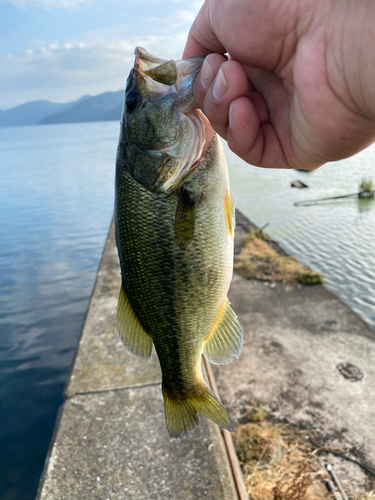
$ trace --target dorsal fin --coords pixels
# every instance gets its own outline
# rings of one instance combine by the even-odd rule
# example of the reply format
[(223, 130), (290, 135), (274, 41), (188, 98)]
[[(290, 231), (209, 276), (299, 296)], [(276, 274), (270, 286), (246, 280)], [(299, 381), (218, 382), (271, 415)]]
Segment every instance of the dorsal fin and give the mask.
[(228, 298), (226, 298), (220, 310), (217, 318), (211, 332), (204, 342), (203, 353), (210, 362), (216, 364), (225, 364), (232, 361), (234, 356), (239, 357), (242, 350), (243, 342), (243, 331), (236, 315), (230, 305)]
[(121, 286), (117, 309), (117, 328), (120, 338), (125, 346), (131, 353), (144, 359), (149, 359), (152, 351), (152, 338), (144, 329), (134, 311), (124, 290), (123, 286)]

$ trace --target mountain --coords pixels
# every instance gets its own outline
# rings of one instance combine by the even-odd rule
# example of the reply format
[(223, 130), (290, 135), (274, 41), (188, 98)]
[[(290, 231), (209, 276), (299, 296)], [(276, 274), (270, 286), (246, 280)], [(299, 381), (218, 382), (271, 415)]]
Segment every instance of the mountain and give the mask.
[(36, 125), (44, 118), (57, 112), (68, 110), (79, 102), (83, 102), (87, 99), (91, 98), (91, 96), (83, 96), (77, 101), (66, 103), (52, 103), (47, 100), (41, 100), (29, 102), (6, 110), (1, 110), (0, 115), (0, 127), (20, 126), (27, 125)]
[(52, 103), (46, 100), (35, 101), (26, 103), (4, 111), (0, 115), (0, 126), (4, 127), (24, 125), (35, 125), (46, 116), (60, 110), (64, 105), (60, 103)]
[(86, 99), (82, 102), (78, 102), (68, 110), (63, 110), (50, 115), (40, 120), (39, 124), (49, 124), (66, 123), (87, 122), (109, 120), (120, 120), (121, 118), (122, 108), (124, 96), (124, 91), (121, 90), (117, 92), (108, 92)]
[(108, 111), (102, 116), (102, 120), (105, 121), (113, 121), (117, 120), (120, 121), (121, 119), (123, 108), (123, 97), (121, 101), (121, 102), (113, 108)]

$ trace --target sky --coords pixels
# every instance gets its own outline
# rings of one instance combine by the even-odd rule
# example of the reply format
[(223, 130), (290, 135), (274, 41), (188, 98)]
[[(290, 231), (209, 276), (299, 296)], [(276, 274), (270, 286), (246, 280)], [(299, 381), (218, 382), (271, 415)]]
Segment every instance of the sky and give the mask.
[(126, 79), (134, 60), (134, 48), (139, 45), (160, 58), (180, 58), (182, 53), (189, 29), (203, 1), (172, 0), (168, 1), (158, 0), (0, 0), (0, 109), (5, 109), (30, 101), (45, 99), (55, 102), (68, 102), (79, 98), (84, 95), (94, 95), (107, 91), (116, 91), (124, 88)]

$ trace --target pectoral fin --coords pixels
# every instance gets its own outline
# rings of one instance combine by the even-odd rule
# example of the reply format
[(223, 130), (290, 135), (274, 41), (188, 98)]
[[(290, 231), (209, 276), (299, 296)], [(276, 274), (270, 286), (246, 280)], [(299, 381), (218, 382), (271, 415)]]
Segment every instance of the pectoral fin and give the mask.
[(177, 242), (181, 246), (187, 246), (193, 238), (195, 225), (196, 213), (199, 200), (201, 195), (192, 193), (182, 188), (176, 210), (175, 225), (175, 233)]
[(117, 329), (121, 340), (125, 346), (131, 353), (144, 359), (149, 359), (152, 351), (152, 338), (144, 329), (136, 315), (122, 286), (121, 287), (117, 309)]
[(228, 299), (226, 298), (219, 312), (217, 319), (211, 332), (204, 342), (203, 353), (210, 362), (216, 364), (225, 364), (231, 362), (234, 356), (239, 357), (242, 350), (243, 342), (243, 331), (236, 315), (231, 307)]

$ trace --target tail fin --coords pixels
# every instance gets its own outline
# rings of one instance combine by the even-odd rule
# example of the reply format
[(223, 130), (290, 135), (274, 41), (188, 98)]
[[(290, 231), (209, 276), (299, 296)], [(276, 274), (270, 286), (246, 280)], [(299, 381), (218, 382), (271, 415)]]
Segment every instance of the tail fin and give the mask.
[(165, 388), (163, 384), (163, 393), (165, 409), (166, 423), (171, 438), (176, 439), (181, 439), (196, 428), (199, 424), (198, 413), (206, 416), (222, 427), (233, 432), (233, 423), (227, 411), (219, 401), (211, 389), (206, 385), (202, 395), (188, 398), (182, 400), (174, 398)]

